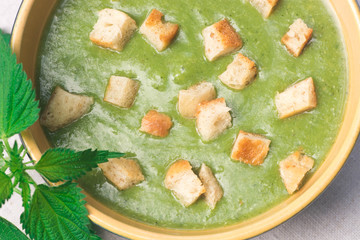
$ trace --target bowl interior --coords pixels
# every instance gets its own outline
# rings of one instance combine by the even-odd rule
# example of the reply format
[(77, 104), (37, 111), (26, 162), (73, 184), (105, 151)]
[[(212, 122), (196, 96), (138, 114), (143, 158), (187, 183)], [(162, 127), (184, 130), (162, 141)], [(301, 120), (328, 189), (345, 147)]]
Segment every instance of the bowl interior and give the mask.
[[(193, 231), (166, 229), (152, 226), (132, 220), (113, 211), (97, 201), (87, 194), (86, 200), (90, 218), (97, 224), (115, 233), (134, 239), (227, 239), (250, 238), (274, 227), (287, 220), (305, 207), (319, 195), (328, 185), (340, 170), (351, 150), (359, 133), (360, 123), (360, 95), (358, 91), (360, 87), (360, 69), (357, 65), (360, 61), (360, 21), (359, 10), (355, 0), (330, 0), (329, 4), (339, 21), (344, 38), (348, 55), (349, 85), (348, 99), (343, 122), (335, 142), (322, 165), (301, 189), (285, 201), (266, 212), (252, 219), (231, 226), (207, 230)], [(29, 77), (34, 81), (38, 48), (47, 20), (56, 6), (58, 1), (38, 0), (24, 0), (14, 27), (12, 41), (12, 46), (20, 62), (22, 62)], [(32, 159), (37, 160), (51, 146), (38, 122), (21, 134)]]

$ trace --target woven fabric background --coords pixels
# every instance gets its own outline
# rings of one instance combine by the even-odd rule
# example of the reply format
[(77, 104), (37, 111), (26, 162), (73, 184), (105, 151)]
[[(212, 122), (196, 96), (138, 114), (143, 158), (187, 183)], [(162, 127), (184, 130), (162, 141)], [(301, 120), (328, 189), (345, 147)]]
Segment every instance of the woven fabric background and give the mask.
[[(360, 239), (360, 138), (358, 138), (355, 146), (348, 160), (343, 168), (336, 178), (323, 194), (309, 206), (296, 216), (274, 229), (255, 238), (257, 240), (273, 240), (280, 239), (305, 240), (309, 239), (330, 240), (334, 239), (351, 240)], [(19, 7), (22, 0), (0, 0), (0, 29), (5, 32), (10, 33)], [(15, 193), (12, 198), (0, 209), (0, 216), (5, 217), (15, 224), (20, 228), (19, 217), (22, 210), (20, 197)], [(95, 225), (94, 227), (98, 234), (105, 240), (123, 240), (124, 238), (115, 235)], [(19, 137), (15, 136), (10, 140), (15, 141), (19, 141)], [(36, 174), (32, 174), (39, 181), (43, 181)]]

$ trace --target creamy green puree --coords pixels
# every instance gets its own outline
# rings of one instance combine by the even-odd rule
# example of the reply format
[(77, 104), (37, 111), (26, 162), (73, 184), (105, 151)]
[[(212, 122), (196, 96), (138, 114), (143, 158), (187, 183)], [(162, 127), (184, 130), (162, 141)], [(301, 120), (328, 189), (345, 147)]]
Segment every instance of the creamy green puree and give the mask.
[[(158, 226), (183, 229), (201, 229), (227, 225), (246, 220), (267, 210), (289, 196), (280, 177), (278, 163), (295, 150), (302, 148), (306, 154), (314, 158), (316, 163), (312, 173), (319, 167), (334, 141), (342, 120), (348, 85), (347, 72), (347, 61), (343, 43), (337, 23), (331, 11), (322, 0), (281, 0), (270, 18), (266, 20), (245, 0), (178, 0), (174, 1), (156, 0), (61, 0), (53, 15), (39, 53), (38, 75), (41, 105), (45, 106), (55, 86), (59, 85), (71, 92), (90, 95), (97, 100), (91, 112), (75, 123), (54, 133), (46, 132), (53, 146), (74, 148), (80, 150), (89, 148), (125, 152), (139, 161), (146, 180), (137, 186), (125, 191), (119, 191), (104, 178), (100, 170), (95, 170), (80, 180), (81, 186), (94, 197), (116, 211), (137, 220)], [(97, 12), (104, 8), (120, 9), (132, 16), (140, 27), (150, 10), (154, 8), (164, 12), (166, 20), (180, 24), (180, 31), (174, 42), (166, 51), (159, 53), (137, 32), (126, 46), (123, 52), (116, 52), (96, 46), (89, 39), (89, 34), (97, 20)], [(211, 63), (205, 60), (201, 30), (226, 16), (242, 37), (244, 45), (240, 52), (257, 62), (259, 73), (254, 83), (241, 91), (234, 91), (223, 85), (217, 77), (233, 59), (234, 53)], [(233, 126), (217, 139), (209, 143), (203, 143), (196, 132), (195, 121), (182, 118), (177, 111), (177, 96), (179, 91), (204, 80), (214, 83), (219, 97), (225, 97), (228, 106), (232, 108)], [(215, 209), (211, 210), (202, 199), (185, 209), (163, 185), (166, 169), (177, 159), (188, 159), (197, 173), (202, 162), (211, 167), (224, 190), (224, 196)], [(318, 99), (318, 107), (313, 111), (279, 121), (274, 101), (275, 94), (297, 81), (310, 77), (314, 78)], [(261, 166), (251, 166), (230, 160), (232, 145), (239, 130), (261, 134), (272, 140), (268, 156)], [(117, 108), (103, 101), (104, 92), (110, 75), (126, 76), (141, 81), (141, 86), (133, 107), (129, 110)], [(293, 58), (279, 41), (296, 18), (302, 18), (314, 31), (313, 39), (299, 58)], [(167, 138), (159, 139), (139, 132), (142, 117), (152, 108), (170, 115), (175, 124)]]

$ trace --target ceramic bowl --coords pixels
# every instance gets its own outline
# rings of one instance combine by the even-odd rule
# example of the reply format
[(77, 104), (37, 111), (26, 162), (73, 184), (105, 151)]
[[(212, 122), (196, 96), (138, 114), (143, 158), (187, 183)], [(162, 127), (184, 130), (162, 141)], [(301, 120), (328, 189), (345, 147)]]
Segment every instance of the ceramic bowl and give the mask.
[[(348, 58), (349, 80), (348, 98), (343, 122), (335, 142), (322, 165), (300, 190), (285, 201), (262, 214), (246, 221), (234, 225), (207, 230), (176, 230), (157, 227), (134, 221), (108, 208), (86, 193), (87, 208), (89, 212), (89, 217), (93, 222), (114, 233), (133, 239), (183, 240), (190, 239), (196, 239), (217, 240), (250, 238), (271, 229), (292, 217), (313, 201), (331, 182), (344, 164), (354, 144), (359, 133), (360, 121), (360, 29), (360, 18), (359, 9), (355, 0), (327, 0), (339, 20), (343, 37), (345, 41)], [(58, 0), (24, 0), (19, 12), (13, 31), (12, 46), (20, 62), (22, 62), (29, 78), (35, 79), (35, 73), (38, 47), (47, 21), (57, 4)], [(32, 127), (25, 131), (21, 135), (30, 155), (34, 160), (38, 160), (50, 145), (40, 125), (37, 121)]]

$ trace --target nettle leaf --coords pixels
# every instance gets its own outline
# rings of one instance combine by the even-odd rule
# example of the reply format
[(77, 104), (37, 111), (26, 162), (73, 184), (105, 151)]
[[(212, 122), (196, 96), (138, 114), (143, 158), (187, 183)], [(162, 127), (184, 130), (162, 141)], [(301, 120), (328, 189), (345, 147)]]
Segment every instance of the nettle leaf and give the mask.
[(38, 101), (35, 101), (35, 91), (33, 90), (31, 81), (27, 80), (27, 76), (23, 69), (21, 64), (17, 64), (17, 60), (10, 47), (1, 34), (0, 35), (0, 117), (0, 137), (9, 137), (26, 129), (34, 123), (38, 119), (39, 115)]
[(18, 176), (20, 176), (21, 173), (22, 175), (23, 169), (23, 165), (22, 160), (23, 160), (21, 156), (20, 155), (17, 142), (15, 142), (13, 148), (10, 150), (9, 155), (11, 160), (9, 162), (10, 171)]
[(2, 35), (6, 43), (7, 42), (9, 44), (10, 44), (11, 36), (12, 35), (1, 32), (1, 29), (0, 31), (0, 35)]
[(45, 152), (38, 163), (34, 166), (36, 170), (50, 181), (55, 182), (65, 180), (71, 180), (76, 179), (83, 175), (88, 171), (98, 166), (98, 164), (106, 162), (108, 158), (115, 158), (120, 157), (124, 155), (123, 153), (117, 153), (105, 151), (93, 151), (89, 149), (81, 152), (76, 152), (69, 149), (64, 149), (58, 148), (56, 149), (51, 149)]
[(21, 146), (19, 146), (17, 141), (15, 141), (13, 146), (12, 151), (13, 152), (19, 156), (20, 156), (20, 154), (24, 151), (24, 147), (21, 143), (20, 145)]
[(83, 201), (84, 195), (80, 193), (81, 189), (74, 183), (67, 183), (58, 187), (49, 187), (45, 185), (39, 185), (34, 192), (30, 206), (29, 216), (25, 219), (21, 219), (25, 230), (33, 239), (65, 239), (69, 240), (88, 239), (93, 239), (93, 235), (89, 229), (90, 223), (89, 219), (87, 217), (88, 213), (84, 205), (85, 201)]
[(0, 217), (0, 239), (3, 240), (29, 240), (29, 238), (24, 234), (15, 226), (4, 218)]
[(0, 142), (0, 158), (3, 158), (4, 156), (4, 144), (1, 140)]
[(95, 235), (94, 231), (93, 233), (90, 237), (89, 239), (92, 240), (101, 240), (101, 238), (99, 236)]
[(0, 141), (0, 168), (4, 166), (5, 165), (4, 154), (4, 145), (2, 141)]
[(25, 221), (28, 217), (30, 209), (31, 193), (30, 185), (25, 177), (22, 177), (19, 184), (20, 189), (22, 190), (21, 193), (23, 203), (24, 211), (20, 216), (21, 222), (25, 222)]
[(4, 40), (9, 44), (10, 44), (11, 36), (12, 35), (7, 34), (3, 34)]
[(0, 172), (0, 208), (4, 202), (10, 198), (13, 192), (13, 188), (11, 180), (11, 178), (4, 173), (2, 172)]

